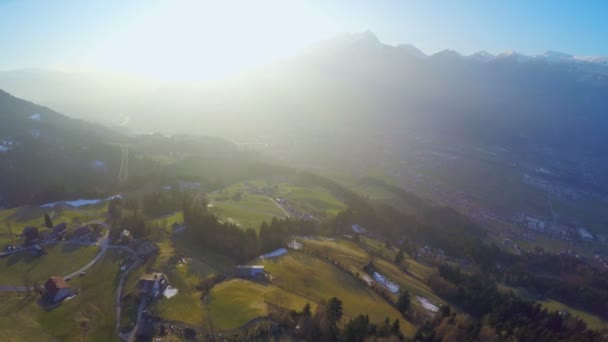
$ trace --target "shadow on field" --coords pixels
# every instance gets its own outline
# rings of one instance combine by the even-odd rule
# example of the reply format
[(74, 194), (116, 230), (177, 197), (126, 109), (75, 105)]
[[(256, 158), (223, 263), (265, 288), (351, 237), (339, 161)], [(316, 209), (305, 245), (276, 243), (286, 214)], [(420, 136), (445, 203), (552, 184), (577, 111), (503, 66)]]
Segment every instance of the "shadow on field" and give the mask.
[(10, 267), (20, 262), (27, 264), (32, 264), (34, 263), (44, 256), (39, 256), (35, 254), (30, 251), (23, 251), (10, 255), (8, 258), (6, 265)]

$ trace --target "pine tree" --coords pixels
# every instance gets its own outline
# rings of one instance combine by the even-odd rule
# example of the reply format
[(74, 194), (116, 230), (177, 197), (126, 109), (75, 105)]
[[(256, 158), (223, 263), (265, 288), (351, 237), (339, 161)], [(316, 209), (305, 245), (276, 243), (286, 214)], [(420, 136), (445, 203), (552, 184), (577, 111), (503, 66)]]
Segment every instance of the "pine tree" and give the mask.
[(311, 307), (310, 303), (308, 301), (305, 306), (303, 308), (302, 312), (302, 316), (306, 317), (310, 317), (312, 316)]
[(47, 228), (52, 229), (54, 226), (52, 221), (48, 213), (45, 213), (44, 215), (45, 225)]
[(402, 313), (406, 313), (409, 309), (411, 305), (411, 300), (409, 291), (405, 290), (405, 291), (401, 292), (397, 301), (396, 305), (398, 310)]
[(398, 318), (396, 319), (395, 319), (391, 327), (392, 333), (397, 334), (400, 332), (400, 323)]

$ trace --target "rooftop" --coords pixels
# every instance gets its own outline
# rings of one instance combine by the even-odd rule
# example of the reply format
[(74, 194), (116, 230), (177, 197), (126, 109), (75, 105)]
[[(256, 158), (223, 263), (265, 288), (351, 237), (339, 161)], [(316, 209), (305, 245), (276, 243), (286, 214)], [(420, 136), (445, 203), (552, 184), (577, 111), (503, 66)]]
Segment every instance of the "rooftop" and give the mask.
[(53, 276), (48, 279), (58, 288), (69, 288), (70, 286), (65, 280), (63, 277), (59, 276)]

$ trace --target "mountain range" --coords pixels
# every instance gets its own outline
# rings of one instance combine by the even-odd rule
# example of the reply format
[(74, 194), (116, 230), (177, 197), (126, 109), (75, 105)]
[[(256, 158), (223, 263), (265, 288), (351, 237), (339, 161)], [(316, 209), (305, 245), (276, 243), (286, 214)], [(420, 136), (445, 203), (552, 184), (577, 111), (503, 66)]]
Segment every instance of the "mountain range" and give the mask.
[(18, 96), (49, 106), (70, 116), (141, 131), (184, 132), (228, 137), (234, 141), (270, 146), (271, 152), (291, 162), (300, 161), (324, 144), (325, 158), (315, 153), (314, 163), (308, 158), (304, 164), (315, 166), (344, 157), (343, 148), (352, 150), (356, 160), (367, 159), (377, 149), (402, 144), (408, 139), (439, 141), (445, 146), (472, 144), (476, 146), (499, 146), (521, 154), (533, 151), (558, 152), (563, 156), (584, 156), (593, 160), (593, 165), (605, 165), (603, 151), (607, 148), (608, 68), (605, 57), (584, 57), (554, 52), (531, 56), (510, 52), (494, 55), (483, 51), (467, 56), (448, 49), (428, 56), (409, 44), (393, 46), (384, 44), (371, 32), (343, 35), (314, 45), (292, 59), (226, 80), (210, 83), (184, 84), (117, 78), (113, 76), (50, 72), (38, 70), (0, 72), (0, 87)]

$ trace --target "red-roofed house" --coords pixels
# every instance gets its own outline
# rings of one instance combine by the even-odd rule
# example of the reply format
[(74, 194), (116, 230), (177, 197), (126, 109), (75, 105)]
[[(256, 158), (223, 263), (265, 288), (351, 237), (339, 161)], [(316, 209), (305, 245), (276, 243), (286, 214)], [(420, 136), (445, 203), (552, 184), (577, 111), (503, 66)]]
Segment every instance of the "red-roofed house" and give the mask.
[(54, 302), (58, 302), (62, 300), (72, 294), (72, 292), (69, 284), (65, 281), (63, 277), (59, 276), (53, 276), (48, 279), (44, 285), (46, 292), (46, 296)]

